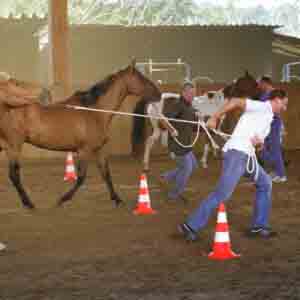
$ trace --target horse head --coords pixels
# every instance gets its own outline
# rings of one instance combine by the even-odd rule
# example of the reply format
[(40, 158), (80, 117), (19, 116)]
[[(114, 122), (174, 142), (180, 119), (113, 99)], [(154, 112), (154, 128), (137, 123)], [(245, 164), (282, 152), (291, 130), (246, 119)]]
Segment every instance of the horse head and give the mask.
[(225, 87), (223, 91), (224, 95), (225, 98), (242, 97), (248, 97), (253, 99), (257, 98), (260, 92), (258, 84), (255, 78), (246, 70), (244, 76), (240, 77), (231, 84)]
[(136, 65), (135, 58), (131, 63), (125, 70), (121, 71), (121, 75), (122, 74), (127, 87), (128, 93), (131, 94), (138, 96), (142, 96), (143, 100), (147, 102), (157, 102), (161, 100), (161, 93), (158, 86), (156, 85), (149, 79), (145, 76), (136, 68)]

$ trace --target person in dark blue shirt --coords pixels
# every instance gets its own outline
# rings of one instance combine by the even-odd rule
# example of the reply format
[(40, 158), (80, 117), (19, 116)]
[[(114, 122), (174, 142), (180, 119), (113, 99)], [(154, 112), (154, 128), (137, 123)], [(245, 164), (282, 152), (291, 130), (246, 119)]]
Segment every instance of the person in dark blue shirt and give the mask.
[[(281, 142), (281, 133), (283, 126), (283, 122), (279, 114), (275, 114), (271, 126), (271, 130), (268, 136), (265, 141), (263, 150), (261, 155), (261, 159), (265, 162), (270, 163), (274, 168), (274, 175), (272, 179), (275, 183), (288, 181), (287, 179), (283, 157), (282, 153)], [(271, 92), (274, 90), (273, 85), (272, 79), (268, 76), (264, 76), (258, 81), (259, 87), (262, 92), (260, 96), (260, 100), (264, 102), (268, 100)]]

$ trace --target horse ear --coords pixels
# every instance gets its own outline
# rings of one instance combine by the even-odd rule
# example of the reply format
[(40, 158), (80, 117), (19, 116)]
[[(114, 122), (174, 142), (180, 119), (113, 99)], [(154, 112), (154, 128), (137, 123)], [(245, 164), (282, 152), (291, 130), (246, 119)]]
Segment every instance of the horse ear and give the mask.
[(136, 58), (133, 58), (131, 62), (130, 68), (131, 70), (131, 72), (133, 72), (135, 68), (136, 64)]
[(245, 73), (245, 77), (249, 77), (247, 78), (251, 77), (251, 76), (248, 70), (246, 68)]

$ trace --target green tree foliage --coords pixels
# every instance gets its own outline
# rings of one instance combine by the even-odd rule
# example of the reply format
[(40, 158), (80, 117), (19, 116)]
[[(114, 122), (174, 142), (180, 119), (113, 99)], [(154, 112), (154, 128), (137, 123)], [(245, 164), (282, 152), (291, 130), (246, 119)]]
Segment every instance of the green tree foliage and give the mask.
[[(222, 6), (214, 4), (209, 1), (200, 3), (193, 0), (69, 0), (69, 18), (71, 23), (82, 24), (118, 24), (127, 26), (144, 25), (164, 25), (217, 24), (253, 24), (280, 25), (284, 26), (279, 30), (283, 33), (300, 37), (300, 0), (292, 0), (288, 3), (285, 1), (276, 2), (281, 4), (273, 7), (270, 11), (261, 6), (244, 8), (239, 5), (240, 0), (225, 0)], [(24, 14), (29, 15), (47, 16), (48, 10), (48, 0), (6, 0), (0, 2), (0, 15), (5, 16), (9, 14), (16, 16)]]

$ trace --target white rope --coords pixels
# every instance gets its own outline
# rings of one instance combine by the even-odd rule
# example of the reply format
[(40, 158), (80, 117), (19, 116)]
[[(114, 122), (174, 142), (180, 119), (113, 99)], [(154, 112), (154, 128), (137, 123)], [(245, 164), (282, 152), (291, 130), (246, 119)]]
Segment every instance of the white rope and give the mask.
[[(169, 122), (170, 121), (186, 123), (191, 124), (197, 124), (198, 128), (197, 129), (197, 133), (196, 137), (191, 145), (184, 145), (175, 137), (173, 137), (177, 143), (183, 147), (192, 147), (196, 142), (199, 136), (200, 128), (201, 125), (209, 138), (211, 143), (214, 148), (219, 149), (219, 146), (217, 145), (208, 131), (205, 123), (200, 120), (196, 121), (191, 121), (182, 119), (168, 118), (163, 115), (164, 114), (159, 113), (160, 116), (150, 116), (141, 114), (124, 112), (109, 110), (90, 108), (80, 106), (72, 105), (66, 105), (66, 107), (78, 110), (84, 110), (98, 112), (102, 112), (130, 116), (135, 116), (139, 117), (156, 119), (168, 121), (168, 124), (174, 129), (175, 129)], [(247, 164), (246, 169), (249, 174), (252, 174), (255, 170), (255, 181), (258, 177), (258, 163), (255, 151), (255, 148), (252, 153), (253, 154), (248, 155)], [(214, 133), (227, 138), (231, 136), (215, 129), (211, 129)]]
[[(82, 106), (70, 105), (66, 105), (67, 108), (70, 108), (78, 110), (84, 110), (98, 112), (102, 112), (121, 115), (131, 116), (135, 116), (139, 117), (157, 119), (159, 120), (163, 119), (167, 121), (181, 122), (182, 123), (195, 124), (199, 125), (203, 128), (209, 139), (212, 145), (215, 149), (219, 149), (219, 147), (213, 139), (208, 130), (205, 124), (205, 123), (200, 120), (196, 121), (191, 121), (182, 119), (170, 118), (164, 117), (162, 114), (162, 117), (158, 116), (150, 116), (142, 114), (133, 113), (125, 112), (110, 110), (99, 109), (83, 107)], [(214, 133), (215, 133), (222, 136), (227, 135), (217, 130), (213, 129), (212, 129)], [(170, 126), (172, 126), (171, 123)]]
[(256, 182), (258, 178), (258, 173), (259, 168), (258, 168), (259, 166), (254, 146), (251, 154), (248, 154), (246, 169), (246, 171), (250, 174), (251, 174), (255, 172), (254, 178)]
[[(181, 147), (186, 148), (192, 148), (195, 144), (197, 141), (199, 137), (201, 124), (200, 118), (197, 123), (197, 132), (193, 142), (189, 145), (185, 145), (180, 142), (176, 136), (171, 135), (172, 137), (178, 145), (179, 144)], [(163, 120), (167, 121), (169, 125), (172, 129), (176, 130), (163, 114), (159, 114), (162, 118)], [(219, 147), (218, 144), (217, 147)]]
[[(180, 142), (176, 136), (171, 135), (175, 142), (179, 145), (184, 148), (192, 148), (194, 146), (198, 139), (199, 138), (201, 122), (199, 118), (198, 120), (197, 125), (197, 133), (193, 142), (189, 145), (185, 145)], [(173, 126), (168, 120), (168, 118), (164, 116), (161, 112), (159, 112), (157, 107), (155, 106), (152, 107), (156, 110), (156, 112), (162, 119), (168, 123), (168, 127), (169, 125), (175, 132), (176, 130)], [(206, 127), (205, 124), (203, 128)]]

